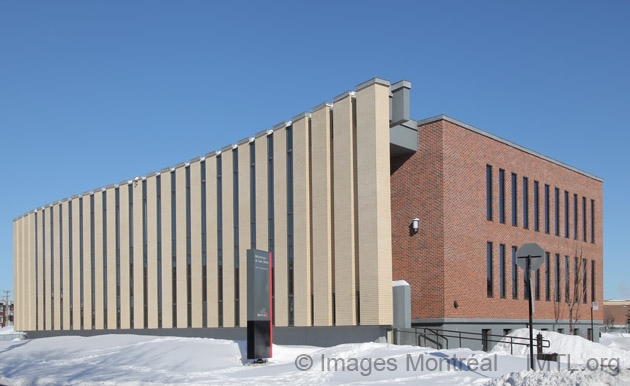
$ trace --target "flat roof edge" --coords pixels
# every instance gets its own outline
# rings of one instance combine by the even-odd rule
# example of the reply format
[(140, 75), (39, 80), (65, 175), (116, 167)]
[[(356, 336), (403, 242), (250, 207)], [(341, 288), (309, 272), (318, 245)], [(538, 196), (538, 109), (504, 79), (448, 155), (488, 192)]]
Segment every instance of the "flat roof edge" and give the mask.
[(448, 116), (442, 114), (433, 117), (417, 121), (417, 126), (419, 127), (423, 125), (435, 122), (440, 120), (444, 120), (474, 132), (495, 140), (502, 143), (527, 153), (534, 156), (552, 163), (588, 177), (604, 183), (604, 179), (552, 158), (502, 138)]

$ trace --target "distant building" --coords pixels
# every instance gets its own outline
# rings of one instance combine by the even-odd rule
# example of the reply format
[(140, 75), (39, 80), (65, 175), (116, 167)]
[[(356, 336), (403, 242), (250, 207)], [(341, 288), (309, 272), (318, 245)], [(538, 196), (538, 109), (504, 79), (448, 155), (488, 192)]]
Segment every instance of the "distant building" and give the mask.
[(630, 331), (630, 300), (606, 300), (603, 302), (604, 314), (603, 318), (604, 327), (609, 330), (621, 330)]
[(7, 307), (6, 301), (0, 299), (0, 327), (6, 327), (12, 325), (14, 321), (14, 306), (13, 302), (9, 302)]
[[(405, 280), (411, 287), (411, 325), (499, 335), (526, 325), (528, 310), (522, 270), (515, 265), (515, 250), (524, 243), (536, 242), (545, 250), (544, 263), (534, 275), (535, 327), (569, 333), (569, 304), (575, 299), (580, 308), (574, 333), (590, 336), (590, 302), (602, 300), (603, 262), (602, 179), (444, 115), (417, 121), (409, 117), (409, 81), (393, 83), (376, 78), (275, 126), (190, 161), (58, 201), (22, 215), (14, 221), (17, 327), (38, 336), (64, 333), (137, 332), (244, 338), (247, 315), (246, 251), (249, 247), (273, 252), (273, 309), (275, 342), (324, 344), (382, 338), (393, 323), (392, 280)], [(601, 309), (594, 312), (595, 338), (604, 313)], [(482, 343), (464, 341), (463, 345), (482, 347)]]

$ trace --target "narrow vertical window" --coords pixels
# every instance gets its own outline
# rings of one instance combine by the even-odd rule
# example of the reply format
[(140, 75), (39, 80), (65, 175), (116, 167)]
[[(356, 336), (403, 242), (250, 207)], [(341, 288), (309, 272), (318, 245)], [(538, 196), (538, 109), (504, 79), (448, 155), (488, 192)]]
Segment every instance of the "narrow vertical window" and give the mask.
[(217, 263), (218, 277), (218, 323), (219, 327), (223, 327), (223, 257), (222, 250), (223, 252), (222, 221), (222, 155), (216, 156), (217, 162), (217, 255), (218, 259)]
[(108, 330), (107, 317), (107, 311), (108, 307), (107, 296), (107, 240), (108, 237), (107, 230), (107, 207), (106, 192), (102, 190), (102, 219), (103, 227), (102, 225), (103, 233), (103, 288), (104, 286), (103, 295), (103, 299), (104, 311), (103, 315), (104, 319), (104, 328)]
[(539, 232), (539, 183), (538, 181), (534, 181), (534, 230)]
[(549, 193), (549, 185), (545, 184), (545, 233), (549, 234), (550, 230), (550, 223), (549, 216), (550, 218), (549, 201), (550, 200)]
[(559, 189), (555, 187), (555, 235), (558, 236), (560, 235), (560, 219), (559, 210), (560, 200)]
[(505, 268), (505, 246), (504, 244), (500, 244), (500, 295), (501, 299), (506, 297), (505, 288), (505, 273), (506, 275)]
[(595, 241), (595, 208), (594, 210), (595, 206), (594, 201), (595, 200), (591, 199), (590, 218), (591, 216), (591, 243), (594, 243)]
[(201, 214), (202, 248), (202, 291), (203, 317), (202, 326), (207, 328), (207, 245), (206, 204), (206, 163), (204, 159), (201, 163)]
[(556, 302), (560, 302), (561, 296), (560, 290), (561, 286), (560, 281), (561, 281), (560, 262), (560, 256), (559, 254), (555, 254), (555, 296)]
[(528, 192), (528, 179), (527, 177), (523, 177), (523, 227), (526, 229), (530, 228), (529, 227), (529, 215), (528, 211), (529, 207), (528, 202), (529, 197)]
[(503, 169), (499, 169), (499, 207), (500, 223), (506, 224), (505, 223), (505, 172)]
[(586, 304), (587, 302), (587, 282), (588, 284), (587, 277), (587, 261), (584, 257), (582, 260), (582, 282), (583, 280), (582, 287), (583, 291), (582, 295), (583, 299), (583, 303)]
[[(268, 191), (268, 243), (269, 251), (273, 256), (275, 255), (274, 230), (274, 184), (273, 161), (273, 135), (269, 135), (267, 138), (267, 173), (268, 179), (267, 183)], [(272, 289), (272, 309), (275, 309), (275, 259), (272, 259), (271, 273)], [(275, 312), (272, 312), (272, 324), (275, 325)], [(334, 300), (334, 294), (333, 296), (333, 302)]]
[(191, 300), (192, 296), (191, 269), (191, 203), (190, 166), (185, 166), (186, 200), (186, 273), (187, 295), (186, 293), (187, 301), (187, 327), (192, 327), (192, 304)]
[(133, 243), (134, 235), (135, 230), (133, 226), (133, 185), (130, 184), (128, 188), (129, 212), (129, 246), (128, 244), (129, 252), (129, 274), (130, 296), (130, 328), (134, 328), (134, 279), (133, 275), (134, 249)]
[(84, 241), (83, 228), (83, 196), (79, 200), (79, 218), (80, 216), (79, 225), (79, 233), (80, 249), (79, 247), (80, 254), (79, 258), (80, 264), (79, 270), (80, 274), (80, 310), (76, 310), (80, 313), (80, 329), (83, 330), (84, 328), (84, 257), (83, 253), (84, 249), (83, 247)]
[(68, 236), (69, 244), (68, 248), (69, 254), (68, 258), (69, 270), (69, 328), (71, 331), (73, 328), (73, 306), (74, 302), (73, 300), (74, 296), (73, 291), (73, 279), (74, 275), (73, 268), (73, 225), (72, 218), (73, 214), (71, 201), (68, 201), (68, 209), (69, 213), (68, 226), (69, 233)]
[(565, 238), (569, 238), (569, 216), (570, 218), (569, 211), (569, 195), (568, 191), (564, 191), (564, 203), (565, 211), (564, 215), (565, 219), (564, 223), (565, 231)]
[(95, 329), (95, 243), (95, 239), (94, 208), (95, 208), (94, 201), (94, 197), (93, 193), (90, 197), (90, 221), (91, 243), (91, 306), (91, 313), (92, 329)]
[(593, 260), (591, 260), (591, 302), (594, 302), (595, 300), (595, 261)]
[(55, 287), (54, 274), (54, 261), (55, 247), (54, 249), (55, 242), (53, 229), (54, 227), (54, 223), (53, 219), (54, 215), (54, 206), (50, 206), (50, 216), (49, 220), (50, 226), (49, 233), (50, 231), (50, 247), (49, 245), (50, 253), (50, 281), (51, 285), (50, 287), (51, 291), (49, 295), (50, 296), (51, 312), (51, 323), (50, 330), (55, 328), (54, 320), (55, 322), (54, 291)]
[(176, 222), (176, 174), (174, 169), (171, 172), (171, 244), (172, 248), (171, 253), (172, 269), (171, 274), (172, 302), (171, 306), (172, 310), (172, 318), (174, 325), (176, 325), (177, 317), (177, 261), (176, 257), (177, 253)]
[(513, 245), (512, 250), (512, 293), (513, 299), (517, 299), (518, 297), (518, 271), (516, 261), (516, 257), (517, 247)]
[(250, 154), (250, 220), (250, 239), (251, 249), (256, 249), (256, 183), (255, 174), (256, 170), (255, 159), (255, 149), (254, 142), (250, 142), (249, 146)]
[(493, 269), (492, 242), (487, 242), (487, 297), (493, 297)]
[(577, 240), (578, 236), (578, 199), (577, 194), (574, 194), (573, 199), (574, 222), (574, 239)]
[(162, 253), (161, 249), (162, 243), (162, 225), (161, 202), (161, 174), (157, 174), (156, 179), (156, 201), (157, 223), (157, 300), (158, 322), (158, 328), (162, 328)]
[(587, 240), (587, 224), (586, 217), (587, 219), (586, 212), (586, 198), (584, 197), (582, 197), (582, 214), (583, 224), (582, 228), (583, 232), (583, 241), (586, 242)]
[(239, 262), (239, 201), (238, 199), (239, 195), (238, 172), (238, 147), (232, 151), (233, 163), (233, 208), (234, 230), (233, 228), (234, 236), (234, 314), (235, 326), (240, 326), (240, 278), (239, 273), (240, 269)]
[(550, 293), (550, 254), (549, 252), (545, 252), (545, 298), (546, 302), (551, 300)]
[(120, 320), (121, 316), (120, 301), (120, 247), (120, 201), (119, 187), (115, 187), (115, 194), (116, 206), (115, 210), (116, 216), (116, 278), (116, 328), (120, 330)]
[(487, 215), (487, 220), (491, 221), (493, 216), (492, 205), (493, 198), (492, 197), (492, 166), (490, 165), (486, 165), (486, 181)]
[(568, 256), (565, 255), (565, 302), (569, 303), (570, 295), (570, 269)]
[(517, 218), (517, 202), (518, 198), (517, 189), (517, 175), (514, 173), (512, 173), (511, 176), (512, 199), (512, 223), (513, 227), (518, 225)]
[(294, 326), (294, 244), (293, 221), (293, 169), (292, 146), (292, 126), (286, 128), (287, 162), (287, 232), (288, 264), (288, 326)]
[(147, 217), (148, 212), (147, 209), (147, 181), (143, 177), (142, 184), (142, 215), (143, 257), (143, 281), (142, 285), (143, 289), (143, 310), (144, 328), (148, 328), (148, 257), (148, 239), (147, 230), (148, 226)]
[(540, 300), (540, 268), (538, 268), (535, 272), (535, 279), (534, 284), (535, 300)]

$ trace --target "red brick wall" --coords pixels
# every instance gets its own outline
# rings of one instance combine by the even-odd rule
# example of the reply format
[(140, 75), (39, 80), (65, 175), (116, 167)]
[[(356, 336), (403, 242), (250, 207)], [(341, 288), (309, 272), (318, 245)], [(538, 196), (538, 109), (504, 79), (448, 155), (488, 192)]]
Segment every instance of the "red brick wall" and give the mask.
[[(444, 120), (419, 127), (419, 151), (407, 159), (392, 159), (393, 280), (404, 279), (410, 283), (412, 291), (412, 318), (470, 318), (527, 319), (527, 302), (524, 298), (524, 282), (522, 269), (518, 269), (518, 299), (512, 299), (512, 247), (535, 241), (550, 254), (550, 275), (551, 301), (545, 301), (544, 264), (540, 273), (540, 301), (536, 301), (535, 319), (556, 320), (554, 308), (555, 280), (555, 252), (561, 255), (561, 300), (564, 301), (564, 256), (569, 255), (571, 296), (573, 294), (574, 256), (587, 258), (587, 304), (580, 303), (580, 320), (590, 319), (590, 260), (595, 260), (596, 274), (596, 300), (603, 304), (602, 223), (602, 183), (598, 181)], [(489, 240), (493, 243), (493, 298), (487, 298), (486, 281), (486, 244)], [(492, 165), (493, 181), (493, 221), (486, 220), (486, 164)], [(511, 173), (517, 173), (518, 227), (511, 226)], [(499, 285), (499, 244), (505, 244), (506, 298), (500, 298)], [(499, 222), (499, 168), (505, 169), (505, 225)], [(550, 234), (544, 234), (544, 184), (550, 184)], [(523, 176), (528, 177), (529, 229), (523, 229)], [(534, 180), (539, 182), (540, 231), (534, 231)], [(555, 236), (554, 187), (560, 188), (560, 236)], [(564, 238), (564, 190), (569, 191), (569, 216), (570, 238)], [(573, 193), (578, 193), (578, 240), (573, 239)], [(587, 242), (582, 241), (582, 196), (587, 198)], [(590, 199), (595, 199), (595, 243), (590, 242)], [(420, 217), (420, 233), (410, 236), (408, 225), (414, 217)], [(562, 301), (558, 319), (569, 319), (568, 306)], [(594, 314), (596, 320), (602, 320), (602, 308)], [(453, 307), (456, 300), (459, 308)]]

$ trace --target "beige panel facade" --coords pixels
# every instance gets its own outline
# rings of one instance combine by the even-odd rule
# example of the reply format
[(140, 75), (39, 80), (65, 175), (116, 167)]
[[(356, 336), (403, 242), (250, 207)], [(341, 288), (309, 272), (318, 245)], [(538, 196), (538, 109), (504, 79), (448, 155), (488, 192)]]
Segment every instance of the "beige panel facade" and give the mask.
[(95, 308), (94, 315), (95, 319), (94, 321), (95, 329), (104, 329), (105, 318), (104, 311), (104, 283), (103, 268), (104, 258), (103, 249), (104, 245), (103, 230), (103, 194), (100, 190), (94, 193), (94, 294), (95, 298), (94, 300)]
[(146, 201), (147, 261), (147, 292), (146, 296), (147, 300), (147, 324), (148, 328), (158, 328), (158, 221), (157, 198), (157, 177), (154, 175), (146, 178)]
[(256, 195), (255, 199), (256, 205), (256, 217), (255, 221), (256, 229), (256, 249), (265, 251), (268, 250), (268, 168), (267, 136), (263, 135), (255, 138), (255, 173)]
[(133, 318), (132, 327), (135, 329), (141, 329), (145, 327), (144, 318), (144, 277), (143, 273), (144, 255), (144, 243), (143, 224), (144, 220), (143, 205), (143, 185), (144, 181), (137, 179), (129, 186), (133, 193), (133, 256), (130, 258), (133, 263), (133, 282), (132, 286), (133, 292), (133, 299), (132, 303), (133, 311)]
[(116, 187), (111, 187), (106, 190), (106, 231), (107, 235), (106, 248), (106, 274), (107, 280), (106, 285), (107, 289), (106, 294), (106, 329), (113, 329), (120, 328), (117, 325), (117, 244), (116, 246), (117, 235), (116, 231), (117, 227), (116, 223), (117, 219), (116, 195), (117, 191)]
[(334, 231), (335, 259), (334, 271), (335, 275), (335, 324), (344, 326), (356, 324), (356, 291), (355, 268), (356, 251), (355, 214), (355, 169), (353, 96), (349, 95), (334, 103), (333, 118), (333, 147), (334, 169), (333, 173)]
[(240, 327), (247, 327), (247, 250), (250, 249), (251, 241), (251, 208), (250, 204), (251, 192), (251, 184), (250, 179), (251, 175), (250, 152), (250, 143), (245, 143), (238, 146), (238, 182), (239, 188), (238, 192), (239, 206), (239, 301)]
[(36, 330), (36, 322), (35, 317), (36, 313), (35, 306), (35, 274), (36, 276), (35, 267), (35, 241), (34, 213), (29, 213), (26, 218), (26, 254), (27, 260), (26, 265), (27, 279), (27, 294), (26, 292), (27, 302), (26, 317), (27, 317), (25, 329), (31, 331)]
[(202, 280), (202, 217), (201, 213), (202, 203), (201, 196), (202, 190), (201, 165), (200, 161), (190, 163), (190, 190), (191, 222), (191, 300), (191, 327), (195, 328), (199, 328), (203, 326), (203, 312), (202, 297), (203, 293)]
[(223, 309), (223, 327), (233, 327), (235, 320), (235, 304), (234, 296), (235, 292), (234, 275), (234, 209), (233, 205), (234, 199), (234, 191), (233, 152), (229, 150), (221, 153), (222, 171), (221, 175), (222, 191), (222, 236), (223, 240), (222, 247), (222, 257), (223, 297), (222, 301)]
[(359, 279), (361, 284), (360, 291), (360, 319), (362, 325), (386, 325), (392, 323), (392, 291), (391, 287), (392, 273), (390, 181), (389, 156), (389, 87), (381, 84), (374, 84), (356, 91), (357, 108), (357, 167), (358, 237), (360, 246)]
[(314, 326), (329, 326), (333, 324), (332, 305), (333, 277), (332, 266), (333, 268), (332, 206), (331, 145), (330, 141), (331, 137), (330, 106), (326, 106), (312, 113), (311, 147), (312, 195), (312, 201), (313, 273), (314, 314)]
[(218, 259), (217, 255), (218, 251), (217, 238), (217, 214), (218, 210), (217, 201), (217, 160), (216, 156), (206, 157), (206, 230), (207, 236), (206, 240), (207, 246), (207, 327), (218, 327)]
[(81, 310), (81, 251), (80, 234), (82, 225), (80, 219), (80, 205), (79, 198), (74, 197), (70, 202), (72, 213), (71, 228), (72, 226), (72, 262), (73, 266), (72, 281), (72, 330), (78, 330), (82, 329), (81, 322), (82, 318), (80, 310)]
[(37, 322), (37, 330), (43, 330), (45, 321), (44, 314), (44, 271), (43, 267), (44, 261), (44, 252), (43, 247), (44, 243), (43, 222), (44, 224), (43, 215), (43, 210), (38, 210), (35, 215), (36, 217), (36, 241), (37, 245), (36, 252), (37, 265), (36, 292)]
[(119, 213), (120, 255), (120, 328), (125, 329), (131, 328), (130, 279), (130, 248), (131, 244), (130, 235), (130, 222), (131, 218), (130, 207), (130, 184), (125, 183), (121, 183), (119, 190)]
[(22, 232), (21, 225), (21, 219), (13, 221), (13, 271), (13, 280), (14, 304), (14, 325), (16, 330), (20, 332), (21, 323), (20, 310), (23, 303), (20, 302), (19, 295), (20, 277), (21, 271), (19, 263), (22, 257), (21, 254)]
[(61, 293), (60, 289), (61, 285), (61, 267), (60, 263), (61, 259), (60, 234), (59, 220), (60, 212), (60, 205), (53, 205), (51, 208), (52, 231), (51, 248), (53, 266), (52, 269), (53, 279), (51, 283), (52, 288), (53, 300), (52, 304), (53, 308), (53, 330), (61, 330)]
[(68, 201), (64, 201), (61, 206), (62, 226), (61, 230), (62, 238), (62, 274), (63, 278), (62, 283), (62, 326), (63, 330), (70, 330), (70, 319), (71, 291), (70, 282), (71, 284), (70, 267), (71, 262), (70, 247), (70, 217), (69, 212), (71, 203)]
[(52, 313), (53, 309), (52, 278), (53, 273), (52, 260), (53, 254), (51, 245), (52, 235), (51, 225), (52, 211), (52, 206), (44, 209), (44, 252), (44, 279), (45, 283), (44, 288), (45, 318), (45, 330), (52, 330), (53, 328), (52, 321), (53, 323)]
[(187, 271), (186, 210), (186, 168), (182, 166), (176, 169), (175, 173), (176, 183), (176, 197), (175, 201), (176, 209), (176, 277), (177, 281), (176, 298), (177, 305), (176, 308), (176, 325), (179, 329), (188, 327)]
[(288, 260), (287, 237), (287, 171), (286, 158), (287, 154), (286, 137), (286, 128), (281, 128), (274, 131), (273, 138), (273, 177), (274, 185), (273, 189), (274, 195), (273, 199), (274, 207), (273, 220), (274, 218), (274, 253), (273, 257), (274, 267), (274, 306), (273, 310), (276, 326), (288, 326)]
[(90, 195), (85, 195), (82, 197), (83, 219), (82, 225), (83, 239), (83, 250), (82, 248), (83, 263), (83, 329), (89, 330), (94, 328), (93, 321), (92, 306), (93, 302), (92, 293), (92, 252), (91, 250), (93, 242), (91, 232), (91, 215), (92, 208)]
[(160, 176), (161, 221), (161, 247), (162, 273), (161, 277), (162, 289), (161, 295), (162, 301), (161, 307), (162, 317), (162, 328), (172, 328), (174, 324), (173, 321), (173, 305), (172, 268), (172, 258), (173, 254), (172, 247), (172, 193), (171, 188), (172, 174), (168, 169), (164, 169)]
[(311, 232), (310, 177), (311, 166), (310, 161), (310, 117), (305, 116), (293, 122), (293, 184), (294, 206), (294, 304), (295, 326), (311, 326), (312, 308), (311, 296), (312, 290)]

